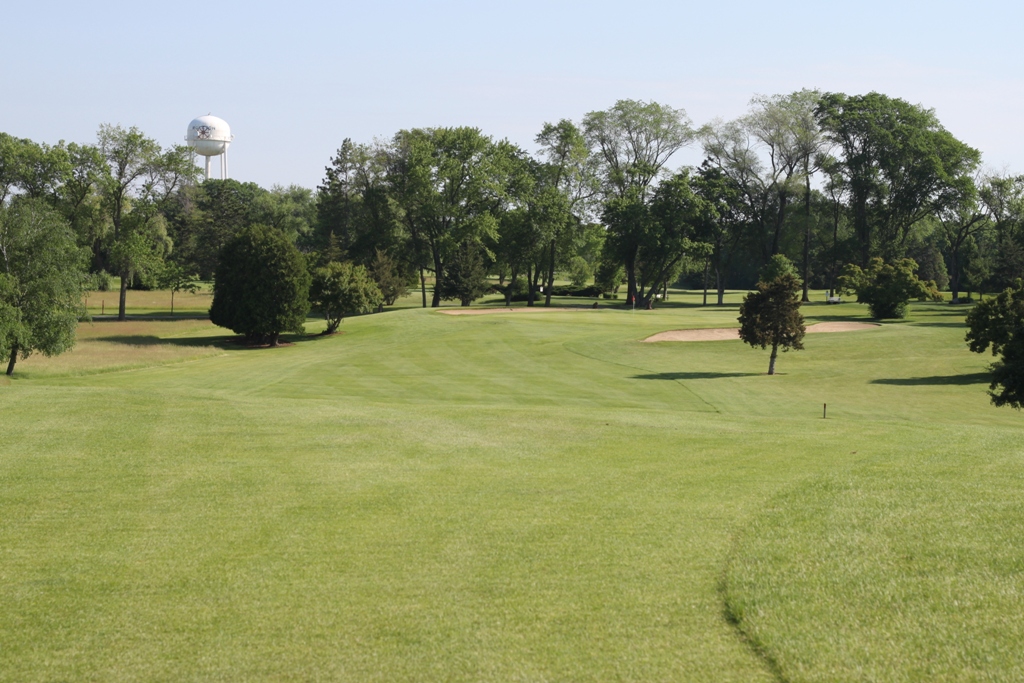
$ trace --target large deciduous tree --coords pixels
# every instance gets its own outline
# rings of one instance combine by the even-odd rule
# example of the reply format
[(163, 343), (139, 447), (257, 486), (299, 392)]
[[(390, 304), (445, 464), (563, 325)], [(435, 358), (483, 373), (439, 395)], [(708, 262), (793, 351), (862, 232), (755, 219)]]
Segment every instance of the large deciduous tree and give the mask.
[(606, 259), (633, 265), (635, 276), (635, 304), (644, 308), (650, 307), (657, 294), (670, 282), (676, 278), (688, 259), (702, 259), (712, 252), (712, 245), (698, 241), (697, 233), (701, 226), (714, 219), (714, 206), (693, 191), (688, 171), (683, 171), (660, 184), (647, 201), (636, 192), (607, 201), (604, 216), (607, 232), (604, 248)]
[(155, 274), (161, 260), (170, 250), (171, 244), (161, 210), (172, 195), (185, 184), (195, 178), (198, 172), (186, 147), (178, 146), (163, 150), (157, 142), (147, 137), (139, 129), (103, 124), (98, 131), (98, 148), (108, 168), (102, 179), (102, 195), (113, 229), (113, 243), (110, 249), (111, 260), (121, 279), (118, 313), (118, 320), (125, 320), (126, 292), (132, 278), (139, 273)]
[(419, 262), (425, 306), (426, 298), (424, 270), (431, 270), (436, 278), (431, 307), (439, 307), (447, 262), (466, 243), (479, 243), (495, 237), (497, 228), (496, 213), (503, 203), (509, 174), (520, 151), (505, 142), (495, 143), (475, 127), (402, 130), (394, 138), (388, 152), (387, 180), (390, 193), (412, 240), (412, 248), (426, 259)]
[(723, 306), (728, 271), (743, 234), (744, 221), (740, 205), (741, 191), (733, 180), (720, 167), (706, 160), (695, 173), (691, 182), (695, 193), (699, 195), (709, 207), (701, 216), (695, 235), (697, 239), (712, 246), (711, 253), (705, 256), (703, 278), (703, 304), (707, 305), (707, 295), (709, 272), (713, 268), (718, 305)]
[[(145, 136), (139, 129), (132, 127), (126, 130), (120, 126), (105, 124), (100, 127), (98, 134), (98, 146), (108, 166), (108, 173), (104, 179), (103, 196), (113, 227), (113, 239), (115, 243), (128, 243), (135, 232), (125, 219), (130, 210), (133, 191), (139, 187), (153, 165), (157, 164), (161, 150), (157, 142)], [(127, 290), (132, 272), (132, 263), (129, 257), (138, 255), (140, 250), (133, 248), (124, 248), (116, 265), (121, 279), (119, 298), (118, 319), (125, 320)], [(139, 246), (136, 238), (136, 244), (127, 246)]]
[(1002, 173), (986, 175), (979, 187), (979, 199), (984, 207), (994, 235), (994, 255), (990, 283), (998, 290), (1013, 286), (1016, 280), (1024, 278), (1024, 175), (1014, 175)]
[(8, 358), (7, 375), (12, 374), (17, 360), (37, 351), (50, 357), (73, 347), (77, 322), (85, 314), (82, 299), (86, 258), (85, 252), (77, 246), (75, 236), (61, 215), (39, 199), (20, 198), (7, 206), (0, 205), (0, 357)]
[[(643, 222), (631, 223), (631, 212), (625, 209), (624, 203), (635, 202), (643, 204), (665, 169), (666, 164), (675, 153), (694, 139), (695, 133), (685, 111), (654, 102), (620, 100), (608, 110), (588, 113), (583, 120), (584, 135), (596, 158), (605, 201), (618, 203), (611, 210), (620, 222), (615, 229), (622, 235), (632, 230), (639, 232), (644, 230)], [(634, 249), (626, 247), (620, 253), (626, 273), (628, 290), (627, 301), (635, 301), (637, 296), (637, 276)], [(638, 241), (636, 237), (625, 239), (627, 245)]]
[(280, 334), (286, 332), (301, 333), (309, 307), (310, 278), (305, 259), (290, 240), (277, 229), (266, 226), (257, 225), (245, 228), (222, 249), (215, 277), (210, 319), (213, 323), (245, 336), (250, 343), (266, 343), (273, 347), (278, 345)]
[(826, 138), (836, 146), (839, 170), (845, 178), (849, 190), (854, 229), (861, 247), (861, 266), (866, 268), (872, 256), (878, 254), (890, 259), (901, 256), (911, 229), (920, 221), (962, 195), (980, 161), (980, 153), (957, 139), (940, 124), (933, 111), (873, 92), (866, 95), (851, 96), (839, 93), (823, 94), (816, 111), (819, 124)]
[(368, 267), (379, 251), (396, 258), (402, 255), (407, 237), (403, 232), (392, 199), (389, 195), (386, 175), (389, 149), (383, 144), (366, 145), (354, 143), (346, 138), (331, 161), (316, 195), (316, 222), (312, 245), (319, 249), (325, 248), (333, 235), (343, 258)]
[[(803, 90), (786, 95), (753, 97), (749, 114), (731, 122), (715, 121), (703, 127), (700, 132), (707, 163), (715, 166), (729, 179), (734, 192), (733, 213), (743, 217), (743, 228), (748, 234), (748, 241), (758, 246), (762, 262), (781, 252), (794, 223), (802, 226), (803, 255), (802, 262), (804, 287), (803, 300), (807, 300), (813, 220), (811, 209), (811, 175), (819, 170), (823, 141), (814, 113), (820, 95), (816, 90)], [(804, 215), (797, 220), (791, 220), (790, 206), (801, 194), (804, 201)]]
[(963, 255), (965, 244), (990, 228), (991, 224), (985, 211), (979, 201), (975, 183), (971, 182), (961, 188), (960, 193), (938, 209), (936, 215), (943, 236), (948, 246), (949, 258), (949, 283), (953, 302), (958, 303), (962, 276), (964, 268)]
[(796, 180), (802, 179), (804, 200), (803, 237), (801, 268), (803, 286), (801, 298), (803, 302), (809, 301), (809, 292), (812, 229), (813, 225), (811, 179), (813, 173), (819, 170), (826, 158), (823, 154), (825, 142), (815, 116), (815, 111), (821, 95), (818, 91), (805, 89), (790, 94), (754, 98), (755, 109), (748, 117), (750, 127), (769, 151), (773, 169), (781, 169), (785, 175), (784, 181), (778, 184), (778, 210), (773, 254), (778, 252), (779, 239), (785, 217), (785, 206)]
[(541, 191), (553, 191), (561, 201), (549, 201), (551, 205), (558, 207), (559, 211), (551, 213), (553, 221), (549, 242), (548, 269), (545, 292), (545, 306), (550, 306), (556, 266), (560, 263), (559, 245), (562, 244), (562, 254), (569, 253), (580, 239), (590, 212), (592, 202), (599, 190), (599, 180), (596, 170), (595, 157), (591, 156), (585, 135), (576, 125), (564, 118), (556, 124), (546, 123), (534, 141), (539, 144), (543, 163), (538, 168), (539, 181), (536, 187)]

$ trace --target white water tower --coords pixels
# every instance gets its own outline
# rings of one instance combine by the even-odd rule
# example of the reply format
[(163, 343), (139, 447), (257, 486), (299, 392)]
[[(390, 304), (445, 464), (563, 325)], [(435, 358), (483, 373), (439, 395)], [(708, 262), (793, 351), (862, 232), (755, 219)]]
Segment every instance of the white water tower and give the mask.
[(211, 157), (221, 156), (221, 180), (228, 178), (227, 150), (233, 138), (229, 126), (226, 121), (216, 116), (206, 115), (194, 119), (189, 125), (186, 137), (186, 143), (195, 153), (205, 157), (205, 178), (209, 179), (211, 175)]

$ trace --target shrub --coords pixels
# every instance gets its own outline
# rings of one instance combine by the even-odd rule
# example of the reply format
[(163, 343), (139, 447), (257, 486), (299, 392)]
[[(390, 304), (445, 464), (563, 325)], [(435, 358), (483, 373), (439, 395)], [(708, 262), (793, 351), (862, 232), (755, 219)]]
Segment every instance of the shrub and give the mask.
[(580, 287), (560, 285), (556, 285), (551, 288), (551, 292), (553, 296), (584, 297), (594, 298), (600, 296), (603, 292), (599, 286), (595, 285)]
[(880, 319), (895, 319), (905, 317), (907, 305), (912, 299), (924, 297), (925, 301), (933, 295), (928, 283), (923, 282), (916, 276), (917, 264), (911, 259), (906, 258), (887, 264), (879, 258), (872, 258), (866, 270), (852, 264), (847, 265), (840, 279), (841, 290), (845, 293), (856, 293), (858, 303), (868, 304), (872, 317)]
[(90, 285), (93, 291), (105, 292), (110, 291), (112, 283), (112, 276), (104, 270), (94, 273), (90, 277)]
[(965, 338), (972, 352), (982, 353), (991, 347), (993, 355), (1000, 355), (1001, 359), (992, 366), (993, 373), (990, 388), (991, 401), (997, 406), (1008, 405), (1018, 409), (1024, 408), (1024, 283), (1018, 281), (1015, 289), (1007, 289), (995, 297), (980, 303), (968, 313), (966, 320), (969, 330)]
[(368, 313), (380, 306), (384, 299), (380, 289), (363, 266), (355, 266), (350, 263), (330, 262), (324, 266), (313, 270), (310, 299), (313, 306), (323, 314), (328, 323), (324, 334), (334, 334), (345, 315)]
[(301, 333), (309, 305), (310, 276), (303, 256), (278, 229), (260, 225), (255, 225), (244, 229), (222, 248), (216, 271), (210, 317), (213, 323), (243, 335), (251, 342), (267, 343), (276, 347), (281, 332)]
[(568, 272), (571, 284), (575, 287), (583, 287), (593, 276), (593, 271), (589, 263), (582, 256), (575, 256), (570, 260)]

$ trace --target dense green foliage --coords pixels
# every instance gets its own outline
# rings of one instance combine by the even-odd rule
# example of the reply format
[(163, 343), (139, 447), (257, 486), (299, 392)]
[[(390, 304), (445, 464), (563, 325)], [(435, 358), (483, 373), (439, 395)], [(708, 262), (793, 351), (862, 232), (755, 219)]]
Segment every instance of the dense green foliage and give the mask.
[(281, 332), (302, 332), (309, 305), (310, 278), (305, 259), (288, 238), (275, 228), (257, 225), (243, 229), (222, 248), (214, 282), (214, 296), (210, 311), (210, 319), (214, 324), (231, 329), (253, 343), (266, 343), (276, 347)]
[(921, 281), (916, 275), (917, 265), (912, 259), (901, 259), (892, 263), (885, 263), (880, 257), (872, 258), (865, 270), (851, 263), (846, 267), (840, 280), (842, 289), (856, 294), (858, 302), (868, 304), (872, 317), (880, 319), (896, 319), (905, 317), (908, 303), (913, 299), (925, 299), (935, 294), (927, 283)]
[[(390, 303), (418, 278), (422, 306), (438, 306), (448, 266), (467, 242), (480, 244), (484, 268), (510, 300), (523, 289), (531, 306), (540, 291), (547, 306), (557, 279), (585, 286), (590, 278), (622, 268), (627, 291), (621, 302), (647, 307), (667, 283), (717, 292), (713, 302), (723, 306), (727, 287), (752, 287), (762, 266), (779, 253), (796, 263), (806, 302), (810, 287), (835, 291), (844, 264), (867, 268), (871, 257), (916, 260), (920, 278), (951, 289), (956, 304), (962, 292), (999, 291), (1024, 276), (1024, 175), (978, 173), (980, 155), (944, 128), (930, 109), (880, 94), (852, 95), (805, 90), (752, 98), (748, 112), (732, 121), (715, 120), (695, 130), (684, 111), (656, 102), (621, 100), (609, 108), (543, 125), (535, 138), (536, 154), (467, 126), (409, 129), (366, 145), (344, 139), (315, 192), (297, 186), (265, 188), (232, 180), (196, 183), (197, 171), (184, 147), (163, 148), (136, 128), (101, 126), (96, 145), (60, 144), (51, 146), (0, 134), (0, 205), (19, 193), (46, 201), (69, 220), (80, 244), (92, 250), (91, 271), (119, 274), (121, 289), (152, 286), (165, 261), (206, 279), (213, 276), (221, 247), (245, 227), (260, 223), (282, 230), (304, 254), (323, 253), (334, 238), (334, 257), (368, 267)], [(678, 259), (679, 232), (654, 205), (686, 176), (686, 237), (692, 246)], [(677, 151), (697, 142), (705, 158), (696, 168), (673, 169)], [(380, 253), (389, 267), (374, 267)], [(429, 282), (440, 283), (428, 298)]]
[(435, 288), (436, 296), (445, 301), (456, 300), (466, 307), (487, 292), (490, 288), (486, 276), (480, 245), (467, 241), (449, 256), (442, 278)]
[(1024, 408), (1024, 287), (1019, 280), (1015, 289), (1007, 289), (996, 296), (980, 303), (971, 310), (966, 320), (969, 329), (966, 335), (966, 340), (971, 351), (983, 354), (990, 346), (993, 355), (1001, 356), (1000, 360), (992, 366), (992, 402), (998, 406), (1009, 405), (1018, 409)]
[(294, 242), (309, 242), (313, 215), (313, 205), (310, 191), (299, 188), (275, 188), (269, 191), (253, 183), (243, 183), (236, 180), (211, 179), (184, 189), (168, 209), (170, 232), (174, 240), (175, 250), (172, 257), (187, 270), (197, 273), (204, 279), (212, 279), (220, 250), (245, 227), (258, 224), (276, 227)]
[(403, 271), (400, 264), (386, 252), (377, 250), (369, 268), (369, 272), (380, 291), (383, 298), (383, 303), (388, 306), (394, 305), (399, 298), (406, 295), (408, 291), (408, 277)]
[(607, 201), (603, 215), (607, 230), (604, 246), (605, 260), (615, 263), (625, 263), (628, 292), (634, 295), (637, 306), (650, 307), (655, 297), (669, 284), (675, 281), (684, 267), (711, 254), (712, 245), (695, 241), (700, 227), (715, 210), (701, 196), (693, 192), (688, 172), (684, 171), (663, 182), (648, 198), (638, 190), (629, 190), (625, 196), (611, 198)]
[(326, 334), (333, 334), (346, 315), (357, 315), (371, 312), (383, 303), (383, 295), (365, 268), (348, 262), (340, 263), (333, 261), (313, 270), (309, 299), (312, 306), (322, 314), (327, 321)]
[(800, 294), (802, 283), (792, 272), (792, 264), (783, 264), (777, 261), (776, 265), (782, 268), (771, 280), (758, 282), (756, 289), (745, 296), (739, 310), (739, 337), (750, 346), (764, 348), (771, 346), (768, 374), (773, 376), (779, 347), (784, 351), (803, 349), (803, 339), (805, 332), (804, 320), (800, 310)]
[(873, 92), (860, 97), (830, 92), (822, 97), (817, 109), (819, 123), (826, 137), (840, 149), (842, 156), (837, 168), (844, 178), (849, 189), (853, 228), (861, 247), (861, 266), (866, 268), (870, 257), (876, 254), (891, 259), (901, 255), (913, 227), (927, 216), (952, 204), (972, 186), (972, 174), (980, 162), (980, 153), (958, 140), (941, 126), (933, 111)]
[(76, 245), (74, 235), (63, 217), (40, 200), (23, 197), (9, 206), (0, 206), (0, 359), (8, 359), (6, 374), (11, 375), (18, 359), (27, 357), (36, 351), (48, 356), (59, 354), (73, 347), (78, 319), (86, 315), (81, 300), (86, 274), (84, 253)]
[(759, 273), (759, 282), (767, 283), (773, 281), (782, 276), (790, 276), (797, 278), (798, 274), (794, 265), (785, 255), (779, 254), (772, 256)]

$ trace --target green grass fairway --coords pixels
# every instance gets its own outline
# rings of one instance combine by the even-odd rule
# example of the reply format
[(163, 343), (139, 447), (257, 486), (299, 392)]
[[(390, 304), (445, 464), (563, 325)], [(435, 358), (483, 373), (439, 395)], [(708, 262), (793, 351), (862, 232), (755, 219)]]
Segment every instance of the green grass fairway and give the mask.
[[(985, 370), (991, 359), (967, 352), (961, 307), (915, 303), (910, 319), (871, 330), (807, 336), (805, 351), (779, 355), (778, 376), (766, 377), (768, 353), (731, 341), (644, 344), (638, 340), (669, 329), (736, 326), (738, 294), (726, 307), (699, 308), (691, 295), (651, 312), (628, 312), (603, 301), (601, 310), (456, 316), (414, 308), (345, 320), (340, 336), (295, 339), (291, 347), (255, 350), (224, 344), (225, 335), (200, 321), (138, 323), (127, 332), (95, 322), (82, 337), (100, 345), (88, 373), (50, 359), (29, 359), (0, 391), (0, 681), (1011, 681), (1024, 679), (1024, 414), (989, 406)], [(805, 306), (808, 322), (867, 319), (865, 306)]]

